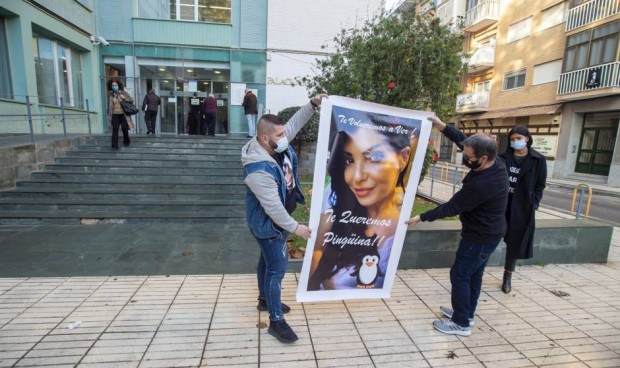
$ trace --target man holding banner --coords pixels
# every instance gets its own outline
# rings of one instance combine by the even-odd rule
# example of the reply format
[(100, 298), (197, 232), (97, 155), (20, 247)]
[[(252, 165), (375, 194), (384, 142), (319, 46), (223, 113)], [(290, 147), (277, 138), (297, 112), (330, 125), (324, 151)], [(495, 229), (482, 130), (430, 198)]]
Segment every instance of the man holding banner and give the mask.
[(464, 177), (462, 188), (447, 202), (407, 221), (408, 225), (415, 225), (421, 221), (433, 221), (441, 218), (458, 215), (462, 224), (461, 240), (458, 247), (455, 260), (450, 271), (452, 308), (440, 307), (441, 312), (449, 319), (441, 319), (433, 322), (434, 328), (443, 333), (464, 336), (471, 336), (471, 328), (478, 299), (480, 294), (485, 266), (490, 256), (506, 233), (507, 227), (505, 214), (509, 192), (507, 170), (501, 160), (496, 160), (498, 147), (493, 137), (480, 133), (467, 137), (455, 127), (448, 126), (435, 116), (429, 118), (438, 129), (463, 150), (463, 164), (472, 170)]
[(260, 245), (261, 252), (257, 267), (257, 274), (259, 294), (259, 302), (257, 308), (262, 311), (269, 311), (270, 324), (267, 332), (282, 342), (289, 343), (296, 341), (298, 337), (286, 322), (283, 315), (289, 311), (289, 307), (281, 303), (281, 283), (287, 268), (288, 258), (288, 234), (293, 233), (305, 239), (309, 238), (311, 234), (310, 228), (295, 221), (290, 214), (295, 210), (297, 203), (305, 203), (297, 174), (297, 156), (289, 143), (309, 120), (325, 95), (319, 94), (313, 98), (304, 106), (285, 124), (275, 115), (267, 114), (260, 117), (256, 136), (242, 148), (242, 160), (244, 168), (244, 181), (248, 188), (246, 196), (246, 218), (250, 231)]

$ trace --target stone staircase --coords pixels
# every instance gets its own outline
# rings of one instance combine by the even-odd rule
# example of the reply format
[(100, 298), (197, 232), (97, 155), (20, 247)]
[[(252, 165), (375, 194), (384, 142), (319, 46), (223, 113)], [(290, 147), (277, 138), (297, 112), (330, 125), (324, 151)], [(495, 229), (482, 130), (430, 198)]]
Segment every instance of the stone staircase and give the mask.
[(149, 136), (133, 136), (131, 146), (115, 151), (110, 150), (109, 136), (96, 136), (74, 151), (70, 151), (40, 172), (34, 172), (28, 180), (18, 181), (14, 189), (0, 193), (0, 225), (60, 224), (65, 225), (107, 223), (152, 223), (245, 224), (244, 201), (246, 189), (242, 179), (242, 166), (240, 160), (240, 150), (248, 138), (188, 136), (157, 137)]

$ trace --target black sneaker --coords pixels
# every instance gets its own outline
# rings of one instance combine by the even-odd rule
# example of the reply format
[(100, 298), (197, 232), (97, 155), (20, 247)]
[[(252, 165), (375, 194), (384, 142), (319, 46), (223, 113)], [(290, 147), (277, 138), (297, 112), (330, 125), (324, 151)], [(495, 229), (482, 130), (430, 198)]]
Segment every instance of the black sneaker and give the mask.
[(298, 337), (286, 322), (284, 319), (279, 321), (271, 321), (269, 326), (268, 333), (276, 338), (280, 341), (284, 343), (292, 343), (298, 340)]
[[(259, 297), (259, 302), (257, 306), (257, 309), (260, 311), (268, 311), (268, 307), (265, 299), (260, 299)], [(291, 308), (285, 304), (283, 303), (282, 302), (281, 306), (283, 314), (290, 312)]]

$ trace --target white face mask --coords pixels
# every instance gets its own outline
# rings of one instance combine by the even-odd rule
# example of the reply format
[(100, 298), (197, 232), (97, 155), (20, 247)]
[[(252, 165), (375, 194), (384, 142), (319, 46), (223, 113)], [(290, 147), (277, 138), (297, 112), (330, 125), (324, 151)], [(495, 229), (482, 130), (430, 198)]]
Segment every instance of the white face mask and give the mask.
[(525, 139), (519, 139), (521, 140), (511, 141), (510, 143), (511, 147), (516, 150), (520, 150), (526, 147), (527, 143)]
[(270, 142), (269, 141), (270, 146), (275, 152), (280, 153), (284, 152), (287, 148), (289, 144), (288, 140), (286, 136), (285, 136), (280, 139), (276, 141), (270, 140), (272, 139), (268, 138)]

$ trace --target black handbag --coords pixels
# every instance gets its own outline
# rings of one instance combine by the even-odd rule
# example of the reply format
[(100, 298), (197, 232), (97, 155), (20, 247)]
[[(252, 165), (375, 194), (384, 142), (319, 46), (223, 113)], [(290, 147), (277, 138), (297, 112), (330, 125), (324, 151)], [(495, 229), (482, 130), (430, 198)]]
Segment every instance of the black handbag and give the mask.
[(138, 114), (139, 110), (134, 103), (121, 99), (120, 98), (120, 103), (123, 110), (126, 115), (133, 115)]

